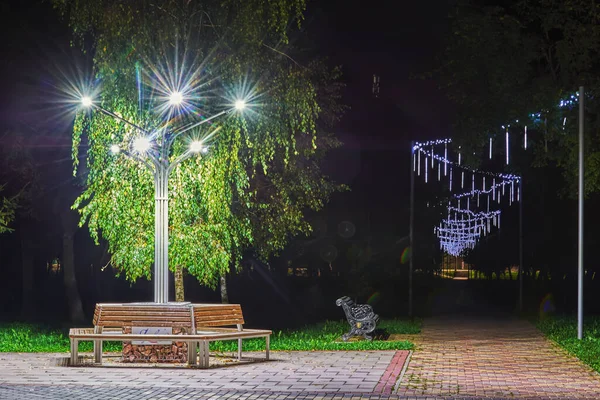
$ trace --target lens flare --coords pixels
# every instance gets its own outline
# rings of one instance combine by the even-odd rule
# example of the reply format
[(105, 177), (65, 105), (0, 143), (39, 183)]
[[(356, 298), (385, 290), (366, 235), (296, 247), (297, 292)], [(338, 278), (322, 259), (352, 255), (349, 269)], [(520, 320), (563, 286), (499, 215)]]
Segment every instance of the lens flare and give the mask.
[(555, 308), (554, 301), (553, 297), (551, 293), (547, 293), (544, 297), (541, 302), (539, 308), (539, 313), (540, 319), (542, 319), (546, 318), (551, 315), (555, 312)]
[(410, 247), (406, 247), (402, 253), (401, 258), (400, 257), (401, 264), (405, 264), (409, 262), (411, 255), (411, 249)]
[(381, 296), (380, 292), (376, 291), (368, 298), (367, 303), (368, 304), (372, 306), (376, 304), (380, 301), (381, 297)]

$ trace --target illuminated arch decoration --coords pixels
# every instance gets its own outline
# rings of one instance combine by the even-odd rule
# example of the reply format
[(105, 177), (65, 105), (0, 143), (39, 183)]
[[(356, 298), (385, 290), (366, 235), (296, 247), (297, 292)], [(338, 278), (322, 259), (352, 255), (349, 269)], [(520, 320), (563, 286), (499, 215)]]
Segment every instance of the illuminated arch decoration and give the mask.
[[(520, 185), (521, 177), (516, 175), (490, 172), (471, 168), (462, 163), (462, 156), (459, 147), (456, 161), (449, 159), (449, 147), (452, 143), (452, 139), (441, 139), (422, 143), (416, 142), (413, 148), (413, 170), (427, 182), (437, 177), (437, 180), (447, 179), (451, 196), (447, 206), (448, 216), (433, 230), (440, 241), (440, 249), (451, 255), (460, 256), (466, 251), (474, 248), (481, 237), (490, 233), (493, 227), (500, 229), (500, 222), (501, 212), (498, 208), (502, 202), (506, 202), (510, 205), (516, 201), (520, 201)], [(507, 154), (506, 161), (510, 161)]]
[[(499, 205), (507, 201), (509, 205), (520, 201), (521, 176), (498, 173), (474, 169), (463, 165), (460, 145), (456, 153), (456, 161), (449, 159), (449, 147), (452, 143), (452, 139), (439, 139), (413, 144), (413, 170), (427, 182), (437, 177), (437, 181), (447, 178), (451, 199), (448, 205), (448, 216), (434, 230), (440, 240), (441, 249), (452, 255), (459, 256), (469, 249), (473, 249), (481, 236), (489, 234), (492, 226), (500, 228), (500, 214)], [(528, 134), (528, 125), (515, 120), (516, 126), (506, 125), (501, 126), (503, 134), (504, 143), (495, 143), (501, 146), (506, 165), (510, 164), (510, 145), (511, 133), (515, 134), (515, 127), (521, 135), (522, 146), (526, 151), (529, 145)], [(572, 109), (579, 104), (579, 93), (576, 92), (559, 101), (556, 107), (560, 110)], [(535, 127), (541, 123), (546, 111), (528, 114), (529, 125)], [(500, 140), (489, 137), (489, 159), (493, 158), (493, 143)], [(560, 121), (563, 130), (565, 130), (567, 119), (563, 114)]]

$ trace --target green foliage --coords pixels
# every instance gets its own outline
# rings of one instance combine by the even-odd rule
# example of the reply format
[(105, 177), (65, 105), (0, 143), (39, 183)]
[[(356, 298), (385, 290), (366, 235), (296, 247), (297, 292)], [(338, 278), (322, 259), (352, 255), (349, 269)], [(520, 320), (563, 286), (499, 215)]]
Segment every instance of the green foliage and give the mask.
[[(282, 331), (276, 331), (271, 337), (271, 349), (284, 351), (341, 350), (379, 350), (412, 349), (414, 345), (407, 341), (368, 341), (341, 342), (341, 335), (348, 330), (348, 324), (344, 321), (327, 321), (327, 322), (306, 327), (300, 330)], [(19, 323), (0, 325), (0, 352), (69, 352), (69, 345), (68, 332), (41, 326)], [(411, 322), (406, 320), (386, 320), (381, 322), (379, 327), (386, 330), (391, 334), (416, 334), (420, 332), (420, 321)], [(223, 342), (211, 342), (211, 351), (234, 351), (237, 347), (237, 341), (227, 341)], [(248, 351), (264, 351), (264, 339), (250, 339), (243, 342), (243, 350)], [(118, 342), (106, 342), (102, 345), (105, 352), (121, 352), (122, 344)], [(79, 344), (81, 352), (91, 352), (93, 347), (91, 342), (85, 341)]]
[[(15, 213), (17, 206), (17, 197), (12, 197), (8, 198), (6, 197), (2, 197), (0, 203), (0, 233), (11, 232), (14, 230), (10, 226), (15, 217)], [(0, 192), (2, 191), (4, 186), (0, 186)]]
[[(314, 62), (307, 67), (300, 66), (278, 49), (288, 41), (289, 21), (301, 22), (305, 0), (210, 0), (201, 2), (84, 0), (53, 0), (53, 4), (67, 18), (78, 42), (93, 54), (96, 78), (102, 83), (101, 105), (142, 126), (159, 125), (159, 118), (144, 107), (138, 107), (137, 72), (183, 62), (190, 69), (200, 68), (206, 91), (215, 90), (215, 78), (224, 88), (233, 88), (247, 82), (258, 95), (256, 110), (244, 118), (232, 116), (217, 121), (220, 129), (208, 155), (187, 160), (174, 169), (169, 182), (169, 249), (170, 267), (181, 265), (204, 285), (215, 287), (220, 277), (239, 265), (243, 251), (251, 247), (265, 259), (283, 248), (291, 237), (311, 230), (303, 215), (307, 209), (320, 210), (333, 192), (345, 188), (331, 182), (322, 174), (319, 163), (327, 150), (340, 145), (328, 131), (343, 110), (338, 104), (340, 85), (335, 82), (340, 70), (329, 71), (322, 63)], [(108, 241), (112, 265), (130, 281), (150, 276), (153, 259), (154, 208), (152, 175), (136, 161), (108, 154), (111, 144), (130, 142), (136, 133), (122, 123), (99, 113), (87, 114), (82, 112), (76, 117), (73, 135), (73, 158), (76, 169), (83, 135), (87, 135), (87, 188), (74, 205), (81, 213), (81, 225), (87, 222), (92, 237), (97, 241), (102, 237)], [(202, 110), (205, 115), (212, 115), (220, 106), (207, 101)], [(169, 156), (173, 160), (185, 150), (180, 139)], [(201, 137), (206, 131), (192, 133)]]
[(584, 320), (584, 336), (582, 340), (577, 339), (577, 321), (575, 317), (556, 316), (558, 317), (549, 317), (538, 321), (537, 326), (547, 337), (575, 356), (598, 372), (600, 372), (600, 317), (585, 316)]

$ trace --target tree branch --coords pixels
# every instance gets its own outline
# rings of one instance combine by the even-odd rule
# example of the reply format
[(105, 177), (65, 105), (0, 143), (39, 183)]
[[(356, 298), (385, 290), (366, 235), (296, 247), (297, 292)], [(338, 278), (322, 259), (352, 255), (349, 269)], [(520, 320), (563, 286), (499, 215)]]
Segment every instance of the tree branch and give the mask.
[(303, 66), (296, 61), (290, 56), (276, 49), (269, 46), (264, 43), (262, 43), (262, 45), (275, 52), (279, 54), (284, 56), (293, 62), (300, 67), (305, 69), (309, 69), (307, 67)]

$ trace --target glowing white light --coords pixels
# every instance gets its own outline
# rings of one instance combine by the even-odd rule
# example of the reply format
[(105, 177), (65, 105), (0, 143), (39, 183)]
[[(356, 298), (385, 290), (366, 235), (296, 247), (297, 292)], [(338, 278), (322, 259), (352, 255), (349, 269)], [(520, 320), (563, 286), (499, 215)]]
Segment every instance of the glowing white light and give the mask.
[(183, 101), (183, 95), (178, 91), (174, 91), (176, 92), (172, 92), (169, 97), (169, 104), (175, 106), (180, 105)]
[(118, 154), (120, 151), (120, 147), (118, 145), (114, 144), (112, 146), (111, 144), (110, 150), (112, 154)]
[(189, 151), (196, 153), (200, 152), (204, 150), (204, 147), (201, 141), (193, 141), (190, 145), (189, 149), (191, 150)]
[(239, 111), (244, 110), (246, 107), (246, 102), (243, 100), (237, 100), (234, 105), (235, 109)]
[(133, 142), (133, 148), (136, 152), (143, 153), (147, 152), (150, 148), (150, 141), (148, 138), (142, 137), (138, 137), (140, 138), (136, 138)]
[(92, 104), (93, 103), (91, 98), (87, 96), (83, 96), (81, 99), (81, 104), (85, 107), (90, 107)]
[(506, 135), (506, 163), (508, 166), (509, 162), (509, 132), (507, 128), (506, 132), (505, 137)]

